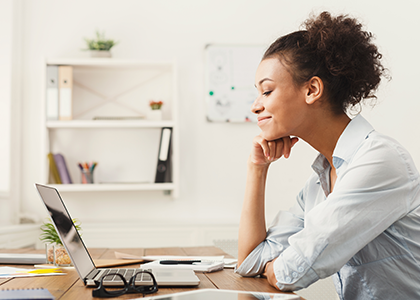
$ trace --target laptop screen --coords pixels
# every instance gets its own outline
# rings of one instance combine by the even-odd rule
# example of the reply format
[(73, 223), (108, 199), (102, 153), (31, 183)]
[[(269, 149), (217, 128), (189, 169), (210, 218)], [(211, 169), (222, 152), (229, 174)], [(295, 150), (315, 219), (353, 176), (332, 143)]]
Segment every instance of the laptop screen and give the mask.
[(84, 279), (95, 267), (95, 266), (78, 232), (76, 229), (71, 217), (65, 206), (65, 205), (56, 189), (51, 187), (35, 184), (36, 187), (46, 207), (59, 236), (81, 278)]

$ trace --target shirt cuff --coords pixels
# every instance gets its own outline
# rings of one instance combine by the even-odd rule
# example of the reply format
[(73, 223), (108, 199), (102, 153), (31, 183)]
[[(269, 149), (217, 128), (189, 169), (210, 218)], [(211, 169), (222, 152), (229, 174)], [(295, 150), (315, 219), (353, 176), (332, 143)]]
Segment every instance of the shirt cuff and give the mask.
[(288, 247), (275, 261), (273, 267), (275, 275), (277, 282), (277, 286), (280, 290), (285, 291), (291, 291), (298, 290), (304, 288), (317, 281), (319, 277), (311, 267), (292, 247)]

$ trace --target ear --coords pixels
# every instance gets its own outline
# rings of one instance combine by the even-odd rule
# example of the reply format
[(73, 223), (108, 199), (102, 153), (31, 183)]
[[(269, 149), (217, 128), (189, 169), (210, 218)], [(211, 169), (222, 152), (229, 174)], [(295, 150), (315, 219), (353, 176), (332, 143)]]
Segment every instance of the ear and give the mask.
[(322, 80), (318, 76), (314, 76), (307, 82), (306, 87), (306, 103), (309, 104), (313, 104), (317, 102), (322, 96), (324, 91), (324, 85)]

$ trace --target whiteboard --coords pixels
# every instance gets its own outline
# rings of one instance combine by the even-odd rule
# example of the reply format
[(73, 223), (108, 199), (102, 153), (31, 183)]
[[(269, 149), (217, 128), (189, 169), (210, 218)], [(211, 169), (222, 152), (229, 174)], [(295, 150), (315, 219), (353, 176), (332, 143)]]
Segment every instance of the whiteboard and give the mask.
[(233, 45), (217, 45), (211, 44), (206, 46), (205, 51), (205, 64), (206, 68), (205, 77), (205, 84), (207, 115), (207, 120), (211, 122), (256, 122), (256, 115), (251, 112), (251, 106), (257, 96), (257, 91), (254, 85), (255, 77), (255, 73), (266, 48), (261, 45), (251, 45), (247, 46)]

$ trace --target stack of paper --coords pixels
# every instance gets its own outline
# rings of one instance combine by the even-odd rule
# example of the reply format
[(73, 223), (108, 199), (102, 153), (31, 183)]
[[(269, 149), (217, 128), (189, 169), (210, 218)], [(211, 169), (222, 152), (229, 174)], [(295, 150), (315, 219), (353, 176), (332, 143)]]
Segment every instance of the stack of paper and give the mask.
[(66, 275), (66, 273), (63, 273), (61, 268), (41, 269), (28, 269), (9, 267), (0, 267), (0, 278), (8, 278), (23, 277), (44, 276), (62, 275)]
[[(142, 259), (146, 261), (152, 261), (141, 266), (144, 268), (166, 268), (187, 269), (191, 269), (195, 271), (204, 272), (212, 272), (216, 271), (221, 270), (225, 267), (229, 267), (236, 263), (236, 259), (225, 259), (224, 256), (183, 256), (161, 255), (138, 256), (117, 252), (115, 252), (116, 258), (121, 259)], [(162, 264), (161, 261), (165, 261), (170, 260), (181, 262), (178, 264)], [(184, 261), (195, 261), (197, 262), (187, 263)]]
[(203, 272), (212, 272), (221, 270), (224, 268), (224, 264), (223, 260), (215, 260), (217, 261), (198, 259), (194, 259), (192, 263), (184, 263), (188, 262), (192, 259), (190, 257), (187, 259), (183, 259), (177, 258), (176, 260), (170, 259), (173, 261), (177, 261), (180, 263), (168, 264), (163, 264), (160, 262), (168, 260), (156, 260), (142, 265), (142, 268), (151, 269), (161, 268), (178, 269), (189, 269), (194, 271)]

